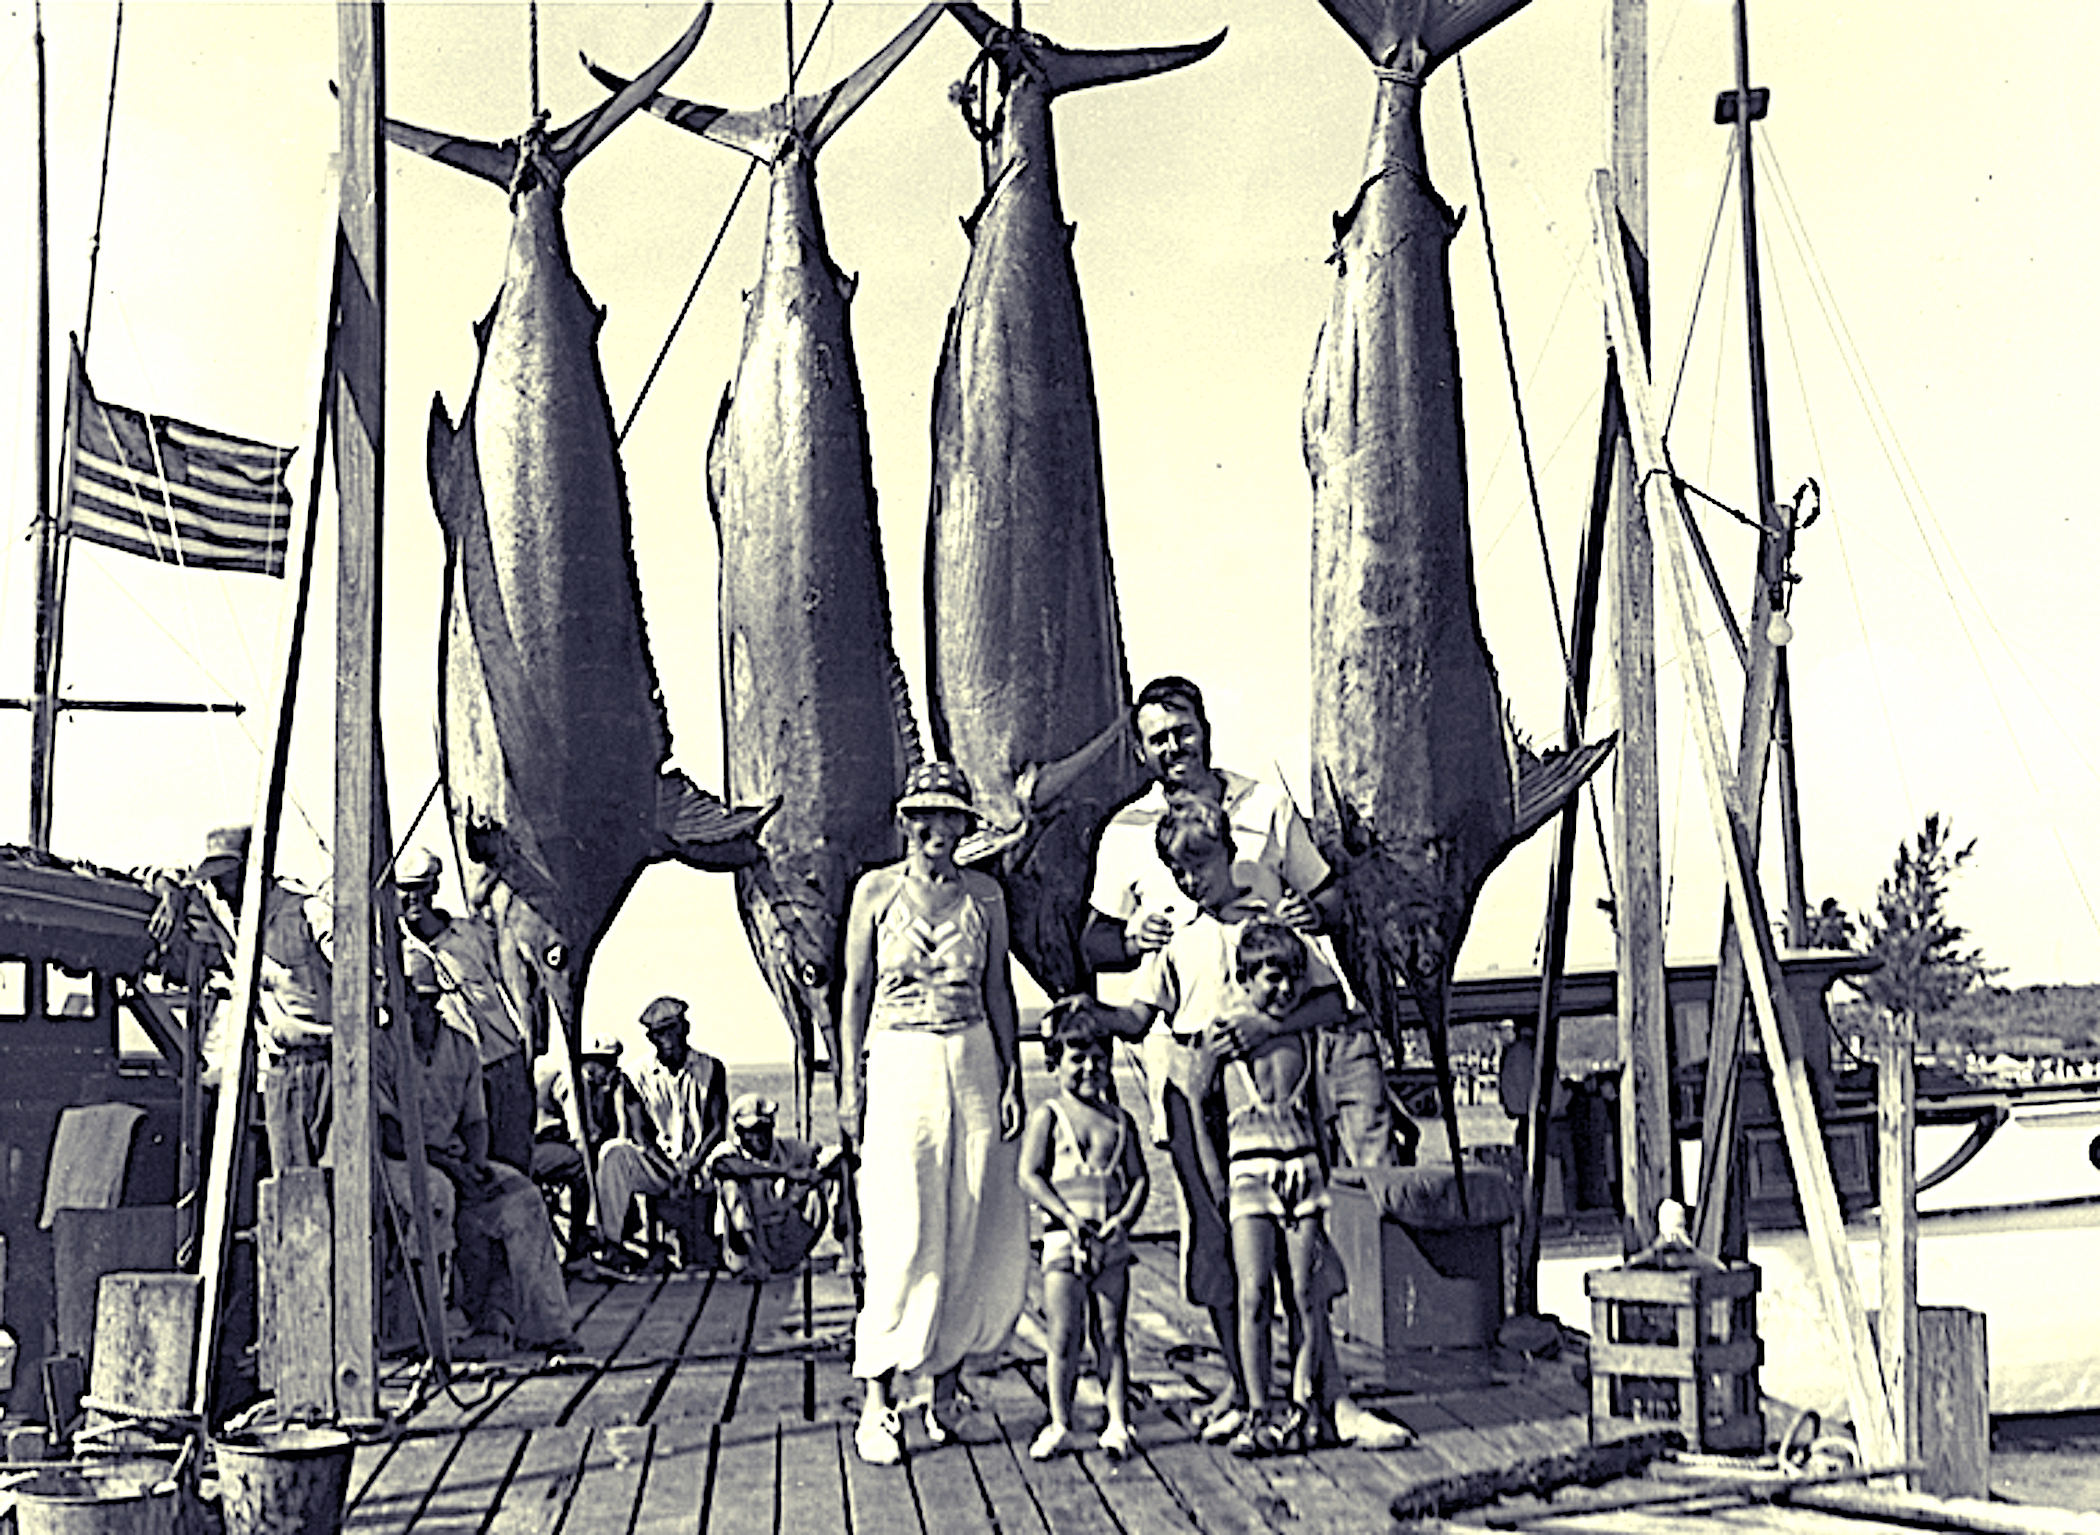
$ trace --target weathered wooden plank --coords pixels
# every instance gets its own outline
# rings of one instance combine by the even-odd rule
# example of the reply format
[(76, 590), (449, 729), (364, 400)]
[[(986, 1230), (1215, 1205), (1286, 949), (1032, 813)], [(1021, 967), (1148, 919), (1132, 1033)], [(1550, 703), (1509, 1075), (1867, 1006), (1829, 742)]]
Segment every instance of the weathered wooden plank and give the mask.
[(409, 1529), (421, 1512), (442, 1471), (460, 1444), (458, 1434), (405, 1438), (394, 1445), (377, 1472), (357, 1493), (346, 1509), (345, 1532), (368, 1531), (378, 1535)]
[(734, 1420), (806, 1420), (809, 1411), (812, 1382), (802, 1342), (804, 1279), (799, 1275), (772, 1280), (758, 1287), (749, 1345), (740, 1382), (728, 1415)]
[(1088, 1454), (1086, 1464), (1103, 1499), (1122, 1529), (1153, 1535), (1198, 1531), (1198, 1525), (1148, 1458), (1141, 1429), (1138, 1454), (1118, 1464), (1104, 1455)]
[(836, 1420), (819, 1423), (782, 1424), (780, 1435), (779, 1493), (781, 1533), (844, 1530), (846, 1513), (841, 1426)]
[(625, 1425), (594, 1430), (581, 1467), (581, 1474), (561, 1528), (564, 1535), (627, 1535), (636, 1509), (649, 1451), (649, 1429)]
[(995, 1527), (1004, 1535), (1048, 1535), (1048, 1530), (1019, 1464), (1025, 1456), (1025, 1446), (1013, 1446), (1002, 1431), (971, 1436), (964, 1446)]
[(539, 1428), (568, 1422), (609, 1365), (616, 1360), (626, 1340), (644, 1319), (660, 1286), (656, 1282), (646, 1281), (617, 1287), (576, 1327), (583, 1354), (580, 1362), (532, 1372), (491, 1405), (477, 1421), (477, 1426)]
[(700, 1316), (708, 1293), (705, 1283), (665, 1288), (625, 1337), (616, 1356), (606, 1361), (607, 1369), (592, 1382), (589, 1392), (569, 1415), (568, 1421), (594, 1427), (644, 1423)]
[(984, 1379), (982, 1397), (985, 1411), (997, 1424), (1045, 1526), (1054, 1535), (1111, 1528), (1109, 1511), (1077, 1455), (1065, 1455), (1043, 1463), (1027, 1458), (1027, 1448), (1048, 1417), (1042, 1402), (1010, 1372), (998, 1372)]
[(491, 1511), (502, 1499), (508, 1482), (530, 1435), (522, 1429), (498, 1429), (464, 1434), (414, 1526), (417, 1535), (473, 1535), (481, 1530)]
[(1224, 1472), (1222, 1462), (1229, 1458), (1223, 1452), (1189, 1438), (1178, 1438), (1144, 1446), (1144, 1458), (1194, 1520), (1202, 1535), (1267, 1535), (1272, 1528), (1267, 1505), (1257, 1506)]
[(589, 1430), (557, 1425), (532, 1432), (487, 1530), (487, 1535), (548, 1535), (559, 1528), (581, 1473), (590, 1438)]
[(707, 1535), (771, 1535), (782, 1528), (778, 1522), (779, 1431), (776, 1421), (763, 1425), (719, 1425), (714, 1433), (715, 1465), (708, 1510)]
[(912, 1420), (920, 1415), (910, 1414), (906, 1416), (907, 1462), (909, 1476), (928, 1531), (946, 1535), (991, 1535), (998, 1530), (988, 1501), (976, 1477), (968, 1450), (956, 1443), (936, 1449), (928, 1446)]
[(844, 1478), (847, 1510), (852, 1531), (880, 1532), (884, 1535), (906, 1535), (924, 1529), (909, 1472), (903, 1467), (876, 1467), (861, 1460), (854, 1448), (852, 1423), (842, 1427)]
[(697, 1535), (706, 1525), (708, 1490), (713, 1452), (711, 1425), (695, 1419), (669, 1421), (654, 1428), (650, 1462), (636, 1516), (633, 1535)]
[(741, 1372), (741, 1354), (751, 1333), (757, 1296), (750, 1287), (732, 1283), (717, 1283), (710, 1287), (697, 1325), (687, 1337), (683, 1356), (665, 1385), (650, 1418), (658, 1424), (672, 1419), (693, 1418), (715, 1423), (725, 1418)]

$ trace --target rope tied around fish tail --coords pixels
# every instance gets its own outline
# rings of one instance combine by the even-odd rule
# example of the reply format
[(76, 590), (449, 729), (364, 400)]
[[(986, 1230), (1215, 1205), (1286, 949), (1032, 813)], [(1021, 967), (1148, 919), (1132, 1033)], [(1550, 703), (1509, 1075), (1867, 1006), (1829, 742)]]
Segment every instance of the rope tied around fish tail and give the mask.
[(1426, 72), (1414, 67), (1373, 65), (1374, 77), (1382, 84), (1395, 84), (1412, 87), (1420, 91), (1426, 83)]

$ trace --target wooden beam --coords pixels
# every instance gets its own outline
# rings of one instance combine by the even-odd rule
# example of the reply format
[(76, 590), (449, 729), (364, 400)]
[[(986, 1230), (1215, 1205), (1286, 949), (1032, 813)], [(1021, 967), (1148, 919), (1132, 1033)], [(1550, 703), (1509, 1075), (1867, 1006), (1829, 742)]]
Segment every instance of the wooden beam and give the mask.
[[(1616, 600), (1613, 639), (1620, 708), (1616, 811), (1618, 851), (1615, 923), (1617, 935), (1623, 1245), (1629, 1255), (1654, 1243), (1660, 1203), (1678, 1194), (1672, 1115), (1669, 1013), (1664, 965), (1659, 749), (1656, 700), (1653, 547), (1630, 455), (1620, 452), (1617, 475)], [(1630, 296), (1644, 338), (1647, 326), (1646, 287), (1648, 116), (1646, 0), (1614, 0), (1609, 13), (1607, 47), (1614, 223), (1628, 249), (1632, 272)], [(1646, 385), (1646, 362), (1621, 353), (1619, 371), (1639, 365)]]
[(1592, 185), (1611, 346), (1620, 358), (1633, 452), (1645, 501), (1651, 502), (1665, 553), (1664, 570), (1680, 674), (1684, 680), (1729, 898), (1737, 914), (1737, 928), (1756, 949), (1756, 963), (1746, 967), (1826, 1314), (1845, 1375), (1855, 1428), (1865, 1461), (1884, 1465), (1900, 1460), (1891, 1409), (1858, 1291), (1799, 1036), (1760, 890), (1751, 876), (1741, 811), (1729, 762), (1720, 711), (1696, 616), (1695, 590), (1678, 518), (1686, 514), (1647, 389), (1644, 339), (1639, 329), (1609, 174), (1600, 171)]
[(1918, 1234), (1915, 1191), (1915, 1097), (1914, 1024), (1906, 1013), (1887, 1012), (1879, 1036), (1876, 1082), (1879, 1155), (1880, 1293), (1878, 1339), (1884, 1377), (1890, 1390), (1895, 1431), (1908, 1459), (1918, 1459), (1922, 1450), (1920, 1406), (1921, 1359), (1917, 1294)]
[(374, 941), (371, 896), (376, 866), (372, 833), (377, 792), (378, 627), (384, 462), (384, 178), (382, 166), (384, 102), (384, 25), (381, 7), (369, 0), (342, 0), (338, 7), (341, 78), (342, 180), (339, 225), (344, 279), (337, 313), (339, 374), (333, 435), (338, 493), (337, 648), (332, 1082), (336, 1260), (335, 1371), (338, 1410), (346, 1417), (373, 1418), (377, 1415), (372, 1195), (377, 1146), (371, 1092)]

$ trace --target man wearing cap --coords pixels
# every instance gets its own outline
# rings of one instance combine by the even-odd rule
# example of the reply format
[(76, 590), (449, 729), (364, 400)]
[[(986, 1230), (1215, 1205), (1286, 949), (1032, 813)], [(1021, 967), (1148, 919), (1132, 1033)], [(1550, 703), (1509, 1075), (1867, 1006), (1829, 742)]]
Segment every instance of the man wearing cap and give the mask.
[[(722, 1062), (690, 1046), (687, 1003), (669, 995), (655, 1000), (640, 1015), (651, 1049), (648, 1058), (625, 1066), (621, 1108), (621, 1133), (606, 1143), (599, 1156), (599, 1230), (602, 1243), (617, 1263), (625, 1250), (620, 1246), (638, 1194), (659, 1197), (692, 1194), (702, 1201), (690, 1228), (695, 1236), (712, 1237), (713, 1222), (706, 1207), (712, 1192), (696, 1179), (705, 1157), (723, 1137), (727, 1118), (726, 1075)], [(689, 1263), (707, 1255), (687, 1252)]]
[[(265, 884), (258, 1039), (258, 1079), (273, 1167), (313, 1166), (325, 1161), (332, 1108), (328, 1068), (332, 1029), (332, 967), (327, 945), (332, 926), (332, 907), (324, 896), (307, 894), (273, 875)], [(185, 875), (155, 874), (149, 882), (160, 900), (147, 925), (156, 943), (164, 944), (186, 921), (193, 906), (209, 914), (221, 950), (216, 965), (230, 971), (251, 831), (245, 825), (216, 829), (207, 836), (204, 858)]]
[[(531, 1176), (538, 1186), (567, 1189), (570, 1219), (567, 1260), (584, 1259), (592, 1246), (583, 1116), (577, 1111), (568, 1070), (552, 1050), (537, 1057), (533, 1070), (535, 1113)], [(601, 1039), (586, 1041), (578, 1064), (583, 1093), (589, 1105), (594, 1146), (602, 1143), (613, 1123), (618, 1087), (618, 1049)]]
[(717, 1189), (718, 1229), (728, 1269), (759, 1283), (800, 1265), (818, 1241), (829, 1210), (826, 1185), (838, 1169), (843, 1148), (832, 1146), (820, 1152), (807, 1141), (775, 1134), (777, 1103), (757, 1093), (744, 1093), (730, 1105), (730, 1135), (709, 1154), (702, 1167)]
[(423, 949), (431, 956), (441, 981), (444, 1019), (477, 1041), (488, 1100), (490, 1156), (528, 1174), (532, 1173), (534, 1129), (533, 1084), (528, 1052), (511, 999), (502, 987), (493, 929), (486, 919), (454, 916), (436, 903), (437, 887), (443, 866), (438, 854), (417, 847), (402, 854), (394, 874), (402, 905), (404, 946)]
[(428, 951), (413, 948), (405, 953), (409, 1039), (374, 1051), (373, 1086), (383, 1168), (397, 1208), (409, 1206), (407, 1150), (399, 1109), (403, 1074), (413, 1073), (427, 1162), (435, 1176), (426, 1178), (440, 1263), (456, 1251), (455, 1300), (476, 1331), (466, 1353), (478, 1339), (485, 1353), (511, 1345), (554, 1350), (573, 1346), (570, 1313), (544, 1204), (534, 1184), (521, 1171), (488, 1157), (488, 1126), (478, 1049), (463, 1032), (441, 1022), (442, 983)]

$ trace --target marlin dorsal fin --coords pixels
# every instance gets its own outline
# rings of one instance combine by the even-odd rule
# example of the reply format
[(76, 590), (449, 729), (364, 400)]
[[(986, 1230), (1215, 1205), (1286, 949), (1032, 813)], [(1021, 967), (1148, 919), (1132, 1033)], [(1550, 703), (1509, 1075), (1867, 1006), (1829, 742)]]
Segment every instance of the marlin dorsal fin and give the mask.
[(1100, 51), (1064, 48), (1034, 34), (1015, 34), (973, 3), (951, 3), (945, 8), (970, 32), (981, 48), (996, 49), (1017, 41), (1025, 51), (1029, 64), (1040, 73), (1049, 96), (1054, 97), (1092, 86), (1131, 80), (1180, 68), (1205, 58), (1223, 44), (1225, 30), (1197, 44)]

